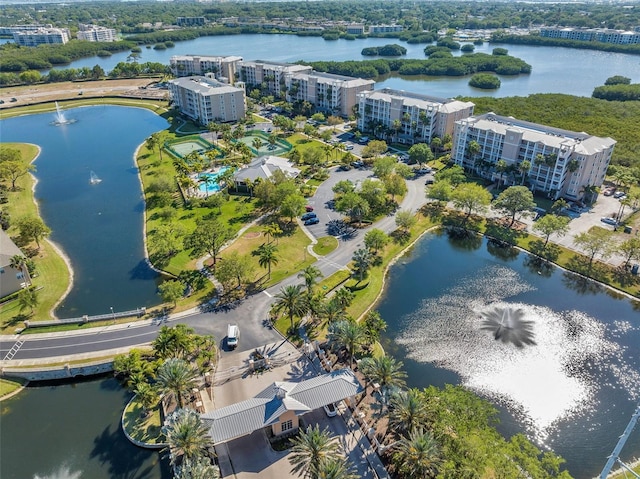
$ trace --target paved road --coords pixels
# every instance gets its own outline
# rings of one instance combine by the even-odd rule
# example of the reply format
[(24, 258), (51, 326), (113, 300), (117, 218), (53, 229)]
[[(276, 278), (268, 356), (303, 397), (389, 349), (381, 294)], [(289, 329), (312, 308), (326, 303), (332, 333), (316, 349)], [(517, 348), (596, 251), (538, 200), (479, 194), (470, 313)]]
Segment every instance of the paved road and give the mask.
[[(264, 324), (274, 297), (285, 285), (302, 283), (296, 274), (277, 285), (251, 296), (228, 309), (205, 313), (194, 311), (189, 314), (169, 318), (165, 321), (158, 320), (90, 329), (77, 334), (67, 333), (56, 333), (13, 336), (0, 336), (0, 358), (4, 358), (12, 348), (18, 349), (10, 360), (2, 361), (2, 366), (7, 367), (67, 360), (68, 356), (97, 357), (148, 343), (153, 340), (162, 325), (179, 322), (189, 325), (202, 334), (212, 334), (219, 340), (223, 354), (239, 354), (281, 339), (277, 332)], [(344, 267), (350, 262), (354, 251), (362, 246), (365, 229), (356, 231), (353, 236), (341, 237), (339, 248), (314, 263), (325, 277)], [(323, 203), (332, 197), (329, 193), (334, 183), (342, 179), (361, 180), (370, 176), (370, 170), (355, 170), (336, 172), (320, 188), (313, 200)], [(402, 209), (417, 210), (424, 202), (424, 179), (408, 180), (409, 191), (401, 205)], [(223, 341), (228, 323), (238, 323), (241, 330), (239, 346), (235, 352), (227, 351)], [(378, 222), (373, 226), (388, 232), (395, 230), (395, 218), (389, 215)], [(321, 214), (337, 218), (338, 214), (330, 210), (322, 210)], [(327, 235), (322, 228), (314, 233), (321, 236)]]

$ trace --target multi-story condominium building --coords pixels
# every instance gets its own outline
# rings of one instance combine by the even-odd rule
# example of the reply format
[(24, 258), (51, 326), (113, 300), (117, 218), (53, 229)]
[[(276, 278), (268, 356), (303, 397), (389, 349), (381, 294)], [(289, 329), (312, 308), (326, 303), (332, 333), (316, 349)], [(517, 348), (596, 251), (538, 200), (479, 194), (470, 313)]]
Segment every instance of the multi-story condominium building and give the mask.
[(115, 29), (94, 25), (88, 25), (80, 24), (79, 30), (76, 37), (80, 40), (84, 40), (94, 42), (113, 42), (117, 40), (116, 31)]
[(635, 44), (640, 43), (640, 31), (630, 31), (606, 29), (573, 28), (551, 27), (542, 27), (540, 30), (540, 36), (550, 38), (557, 38), (582, 41), (597, 41), (606, 43), (621, 44)]
[(179, 26), (184, 27), (201, 26), (205, 26), (205, 17), (200, 16), (198, 17), (177, 17), (176, 24)]
[(175, 105), (183, 114), (204, 125), (214, 122), (226, 122), (237, 121), (245, 117), (245, 99), (244, 90), (216, 80), (212, 78), (200, 76), (177, 78), (168, 82), (170, 94)]
[(346, 32), (347, 34), (360, 35), (364, 34), (364, 24), (360, 23), (354, 23), (346, 25)]
[(358, 95), (364, 92), (372, 92), (375, 84), (374, 80), (368, 80), (313, 71), (285, 75), (285, 84), (287, 88), (286, 99), (291, 102), (302, 101), (307, 101), (313, 104), (316, 110), (345, 117), (352, 115), (358, 102)]
[(400, 32), (404, 30), (404, 27), (400, 25), (371, 25), (368, 30), (369, 34)]
[(22, 31), (35, 31), (39, 30), (43, 28), (53, 28), (52, 24), (31, 24), (27, 25), (16, 25), (0, 27), (0, 35), (11, 35), (15, 32)]
[(182, 56), (172, 56), (170, 60), (170, 67), (174, 75), (178, 77), (189, 76), (202, 76), (211, 73), (220, 81), (233, 84), (238, 70), (238, 65), (243, 59), (239, 56), (214, 56), (192, 55), (184, 55)]
[(68, 29), (54, 28), (40, 28), (33, 30), (13, 31), (13, 38), (15, 43), (21, 46), (33, 47), (43, 44), (66, 44), (70, 38), (70, 33)]
[(286, 79), (294, 74), (304, 72), (309, 73), (313, 70), (311, 66), (297, 65), (284, 63), (268, 62), (257, 60), (258, 61), (241, 62), (239, 69), (239, 77), (241, 81), (245, 83), (247, 90), (257, 87), (264, 87), (277, 98), (284, 98), (287, 87)]
[(553, 200), (563, 197), (573, 200), (581, 199), (594, 188), (602, 185), (616, 141), (610, 138), (603, 138), (555, 128), (488, 113), (483, 115), (456, 121), (453, 139), (452, 160), (467, 169), (474, 171), (483, 177), (508, 185), (527, 183), (531, 189), (543, 192)]
[(358, 94), (358, 130), (372, 133), (377, 138), (390, 138), (394, 141), (407, 144), (422, 143), (430, 143), (434, 137), (442, 138), (453, 133), (455, 121), (471, 116), (475, 105), (470, 102), (432, 97), (430, 96), (385, 88), (380, 90), (366, 92)]

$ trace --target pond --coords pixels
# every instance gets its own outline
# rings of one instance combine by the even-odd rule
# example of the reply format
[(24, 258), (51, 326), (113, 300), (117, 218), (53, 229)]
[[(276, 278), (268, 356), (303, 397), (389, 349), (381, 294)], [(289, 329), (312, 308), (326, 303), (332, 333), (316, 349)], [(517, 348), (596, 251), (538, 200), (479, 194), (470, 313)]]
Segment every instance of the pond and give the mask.
[[(386, 351), (405, 363), (409, 386), (421, 388), (431, 385), (462, 384), (492, 400), (501, 410), (500, 431), (507, 436), (523, 431), (539, 445), (550, 448), (565, 458), (571, 474), (580, 479), (592, 478), (599, 473), (631, 417), (640, 396), (640, 358), (637, 353), (640, 342), (639, 304), (578, 276), (539, 264), (526, 254), (493, 246), (483, 238), (451, 241), (446, 235), (429, 234), (390, 270), (386, 293), (377, 308), (389, 325), (384, 344)], [(636, 428), (623, 453), (627, 460), (640, 454), (640, 428)], [(506, 341), (499, 325), (523, 329), (518, 340)]]

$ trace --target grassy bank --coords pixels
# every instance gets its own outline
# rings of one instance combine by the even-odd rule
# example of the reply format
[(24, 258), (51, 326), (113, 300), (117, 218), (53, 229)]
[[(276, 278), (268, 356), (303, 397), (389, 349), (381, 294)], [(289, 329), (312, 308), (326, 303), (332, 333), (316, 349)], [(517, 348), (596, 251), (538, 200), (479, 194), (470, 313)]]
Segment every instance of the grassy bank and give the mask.
[[(33, 284), (38, 290), (38, 299), (39, 303), (34, 309), (33, 314), (27, 315), (28, 311), (20, 312), (17, 300), (4, 305), (0, 309), (0, 331), (5, 334), (14, 332), (15, 328), (23, 327), (23, 321), (27, 319), (34, 321), (52, 319), (51, 310), (70, 285), (71, 273), (62, 257), (49, 241), (42, 241), (39, 251), (33, 242), (25, 244), (18, 243), (24, 253), (32, 252), (36, 267), (36, 274), (33, 278)], [(12, 225), (7, 232), (11, 238), (16, 238), (20, 235), (15, 225), (16, 220), (24, 216), (39, 216), (39, 212), (33, 196), (34, 178), (30, 175), (24, 175), (16, 181), (17, 191), (7, 191), (9, 200), (6, 207), (11, 219)], [(35, 145), (27, 144), (3, 143), (1, 148), (14, 148), (20, 151), (24, 160), (30, 162), (38, 155), (38, 149)]]

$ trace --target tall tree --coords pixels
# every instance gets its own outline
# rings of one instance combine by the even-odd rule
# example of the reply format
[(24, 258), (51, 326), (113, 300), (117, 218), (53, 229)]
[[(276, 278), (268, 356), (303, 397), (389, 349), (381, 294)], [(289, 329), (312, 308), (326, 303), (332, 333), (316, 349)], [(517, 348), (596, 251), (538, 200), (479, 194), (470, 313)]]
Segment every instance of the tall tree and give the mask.
[(327, 428), (320, 430), (319, 424), (314, 426), (309, 425), (306, 430), (301, 431), (297, 437), (292, 440), (293, 445), (289, 461), (293, 467), (291, 472), (306, 477), (313, 479), (317, 479), (324, 464), (329, 461), (338, 459), (341, 457), (339, 443), (332, 438)]
[(589, 259), (589, 266), (591, 266), (596, 255), (598, 255), (603, 259), (609, 258), (613, 250), (613, 245), (610, 231), (595, 229), (587, 232), (580, 233), (574, 237), (574, 243), (580, 250), (584, 251)]
[[(16, 190), (16, 181), (21, 177), (36, 170), (35, 165), (25, 163), (19, 156), (19, 159), (13, 160), (12, 159), (0, 161), (0, 179), (5, 180), (10, 180), (12, 192)], [(18, 155), (20, 155), (20, 151), (16, 150), (14, 151), (18, 151)]]
[(412, 388), (407, 391), (401, 391), (391, 397), (389, 411), (389, 426), (392, 431), (406, 437), (409, 433), (415, 429), (423, 428), (427, 426), (428, 412), (427, 404), (419, 389)]
[(173, 394), (179, 407), (184, 407), (184, 399), (189, 393), (192, 388), (196, 386), (197, 370), (186, 361), (178, 358), (169, 358), (158, 368), (157, 377), (157, 382), (159, 390), (162, 394)]
[(402, 369), (404, 364), (389, 356), (374, 356), (376, 357), (366, 358), (361, 361), (359, 368), (363, 375), (367, 378), (370, 383), (377, 383), (382, 390), (387, 390), (405, 387), (405, 381), (407, 374)]
[(409, 160), (413, 163), (417, 163), (420, 167), (424, 164), (429, 162), (433, 160), (434, 156), (432, 150), (427, 144), (423, 143), (419, 143), (414, 145), (410, 148), (408, 152), (409, 156)]
[(277, 246), (273, 244), (269, 243), (264, 243), (259, 247), (257, 251), (258, 255), (258, 261), (260, 266), (268, 270), (267, 274), (270, 279), (272, 265), (277, 265), (279, 260), (277, 253)]
[(546, 247), (550, 238), (550, 236), (554, 234), (560, 237), (564, 236), (568, 231), (570, 218), (559, 216), (552, 214), (548, 214), (536, 221), (533, 225), (533, 230), (542, 235), (545, 239), (544, 246)]
[(360, 248), (354, 252), (352, 259), (354, 263), (354, 269), (358, 277), (360, 283), (363, 280), (371, 266), (372, 262), (372, 258), (370, 253), (368, 249), (364, 248)]
[(491, 202), (491, 194), (484, 188), (480, 185), (473, 183), (466, 183), (458, 187), (453, 191), (451, 196), (454, 204), (457, 208), (462, 209), (466, 214), (466, 220), (474, 213), (480, 213), (485, 211)]
[(396, 213), (395, 222), (398, 227), (405, 232), (409, 232), (410, 229), (415, 225), (417, 220), (412, 212), (408, 210), (401, 210)]
[(194, 330), (184, 324), (178, 324), (174, 327), (163, 326), (158, 334), (151, 344), (157, 357), (161, 359), (178, 358), (182, 359), (186, 358), (193, 352), (195, 345), (195, 339)]
[(216, 277), (222, 284), (225, 289), (231, 289), (232, 285), (235, 280), (235, 287), (238, 288), (249, 282), (252, 273), (254, 269), (253, 264), (250, 260), (249, 256), (240, 254), (234, 251), (234, 252), (227, 256), (225, 256), (223, 261), (221, 261), (216, 270)]
[(277, 313), (284, 312), (289, 317), (291, 330), (293, 331), (294, 327), (294, 317), (304, 315), (307, 311), (308, 306), (302, 293), (302, 285), (298, 284), (299, 285), (288, 285), (283, 287), (279, 293), (275, 295), (274, 311)]
[(185, 249), (191, 249), (192, 256), (197, 257), (207, 254), (212, 258), (214, 272), (216, 267), (217, 257), (220, 251), (227, 241), (233, 238), (233, 234), (228, 226), (223, 223), (215, 216), (209, 216), (197, 220), (194, 232), (187, 236), (184, 243)]
[(213, 445), (208, 429), (201, 419), (198, 413), (191, 409), (184, 409), (180, 408), (173, 413), (166, 419), (163, 429), (171, 456), (171, 464), (183, 467), (187, 467), (207, 455), (208, 451)]
[(309, 265), (296, 277), (304, 279), (305, 284), (307, 292), (307, 298), (309, 302), (313, 294), (313, 288), (319, 278), (322, 278), (323, 276), (319, 269), (313, 265)]
[(636, 237), (624, 241), (619, 245), (617, 249), (620, 254), (624, 256), (624, 264), (627, 268), (629, 264), (632, 260), (640, 261), (640, 238)]
[(36, 289), (32, 287), (28, 287), (20, 290), (18, 294), (18, 298), (19, 310), (21, 312), (28, 308), (31, 315), (39, 303), (39, 300)]
[(336, 344), (345, 348), (349, 354), (350, 362), (350, 366), (353, 367), (353, 357), (360, 348), (366, 342), (366, 337), (364, 329), (357, 322), (346, 320), (333, 323), (329, 326), (328, 337), (329, 342)]
[(516, 219), (517, 214), (531, 210), (536, 207), (532, 192), (527, 188), (523, 186), (511, 186), (499, 194), (493, 204), (494, 208), (510, 216), (511, 220), (509, 226), (512, 227)]
[(379, 312), (375, 310), (370, 310), (367, 314), (362, 324), (369, 342), (374, 343), (380, 339), (380, 333), (386, 330), (387, 324), (381, 316)]
[(352, 466), (348, 460), (341, 458), (331, 458), (326, 460), (322, 463), (318, 472), (317, 479), (358, 479), (360, 476), (352, 472)]
[(163, 301), (169, 303), (173, 303), (174, 308), (177, 304), (177, 301), (183, 297), (185, 289), (185, 285), (181, 281), (175, 280), (164, 280), (158, 287), (158, 291)]
[(410, 433), (408, 437), (401, 440), (397, 446), (397, 450), (393, 456), (393, 462), (401, 477), (409, 479), (418, 478), (424, 479), (436, 477), (442, 462), (440, 450), (437, 442), (431, 434), (431, 433), (422, 429), (417, 429)]
[(381, 249), (389, 242), (389, 236), (383, 231), (377, 228), (373, 228), (366, 233), (364, 237), (364, 242), (365, 246), (371, 250), (376, 254)]
[(51, 231), (39, 217), (29, 216), (25, 216), (17, 219), (16, 225), (20, 232), (20, 235), (36, 242), (38, 249), (40, 248), (40, 241), (51, 233)]

